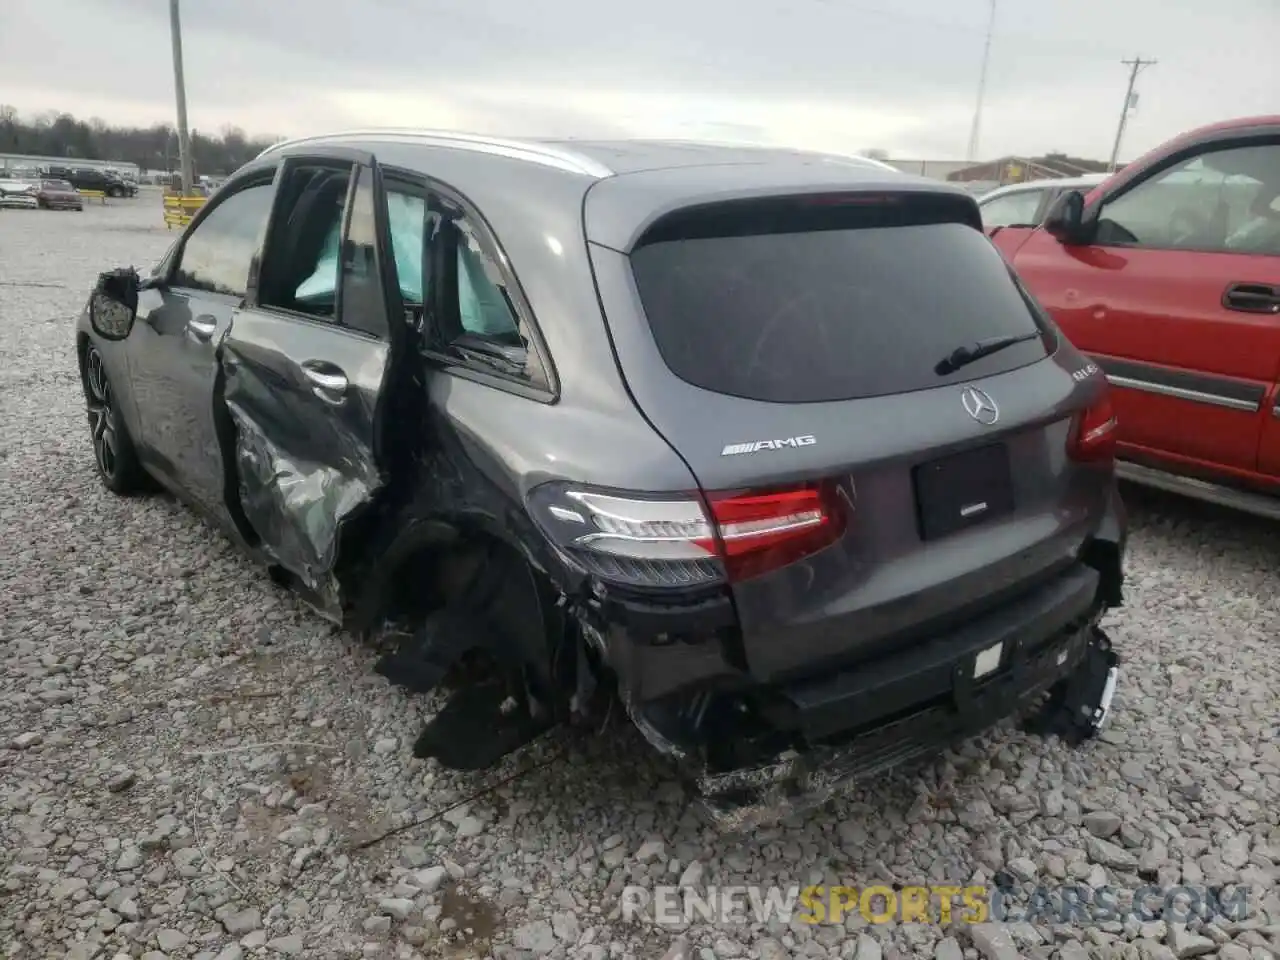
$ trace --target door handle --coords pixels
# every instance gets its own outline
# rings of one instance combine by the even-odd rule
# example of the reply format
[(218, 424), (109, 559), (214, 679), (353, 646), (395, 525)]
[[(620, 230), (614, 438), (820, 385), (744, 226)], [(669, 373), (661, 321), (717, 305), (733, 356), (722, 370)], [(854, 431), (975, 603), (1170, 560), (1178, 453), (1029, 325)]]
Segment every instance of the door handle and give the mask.
[(1272, 286), (1267, 284), (1246, 282), (1229, 284), (1223, 296), (1222, 303), (1225, 308), (1236, 311), (1265, 314), (1280, 314), (1280, 286)]
[(325, 361), (311, 360), (301, 364), (303, 373), (311, 385), (313, 393), (322, 400), (335, 405), (343, 402), (349, 383), (348, 378), (342, 370), (334, 365)]
[(211, 339), (216, 329), (216, 317), (207, 314), (194, 317), (188, 320), (187, 328), (198, 340), (207, 341)]

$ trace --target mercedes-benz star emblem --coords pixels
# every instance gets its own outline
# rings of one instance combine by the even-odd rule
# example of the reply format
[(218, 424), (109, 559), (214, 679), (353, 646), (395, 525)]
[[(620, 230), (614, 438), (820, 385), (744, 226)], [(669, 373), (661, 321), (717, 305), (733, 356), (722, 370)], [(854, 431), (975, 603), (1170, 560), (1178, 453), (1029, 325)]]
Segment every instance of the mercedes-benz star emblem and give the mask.
[(967, 413), (975, 420), (984, 425), (991, 425), (997, 422), (999, 415), (998, 407), (990, 395), (979, 389), (972, 387), (966, 387), (962, 393), (962, 402)]

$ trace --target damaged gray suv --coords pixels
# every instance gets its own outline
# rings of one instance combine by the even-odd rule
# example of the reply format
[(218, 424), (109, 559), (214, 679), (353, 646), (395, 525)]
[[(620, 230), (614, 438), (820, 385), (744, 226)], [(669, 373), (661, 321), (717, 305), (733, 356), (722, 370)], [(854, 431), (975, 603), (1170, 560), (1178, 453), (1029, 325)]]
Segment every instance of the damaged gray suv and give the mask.
[(740, 826), (823, 800), (834, 788), (1017, 714), (1068, 738), (1091, 736), (1106, 716), (1119, 662), (1098, 622), (1120, 600), (1126, 523), (1112, 473), (1116, 425), (1103, 374), (1065, 340), (985, 237), (975, 200), (957, 190), (857, 160), (790, 151), (669, 142), (521, 142), (424, 131), (355, 131), (276, 144), (226, 182), (147, 277), (125, 267), (102, 274), (78, 325), (77, 346), (97, 468), (106, 487), (124, 495), (161, 485), (190, 504), (323, 614), (384, 648), (378, 671), (413, 691), (448, 694), (414, 749), (451, 767), (482, 768), (559, 723), (626, 713), (724, 824)]

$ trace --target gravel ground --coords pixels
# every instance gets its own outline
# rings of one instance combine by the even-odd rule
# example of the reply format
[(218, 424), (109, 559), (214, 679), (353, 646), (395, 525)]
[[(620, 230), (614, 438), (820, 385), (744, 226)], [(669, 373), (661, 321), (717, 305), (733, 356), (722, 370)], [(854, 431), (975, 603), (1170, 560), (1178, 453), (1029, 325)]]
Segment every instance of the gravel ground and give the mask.
[[(98, 269), (125, 263), (151, 264), (168, 244), (155, 195), (74, 213), (0, 211), (0, 847), (0, 943), (7, 958), (457, 957), (658, 958), (666, 951), (696, 957), (948, 957), (1222, 956), (1223, 960), (1260, 960), (1280, 951), (1280, 746), (1280, 667), (1276, 652), (1280, 543), (1275, 526), (1191, 503), (1129, 492), (1134, 521), (1128, 606), (1108, 623), (1126, 666), (1113, 722), (1101, 741), (1076, 750), (1006, 729), (882, 780), (809, 817), (734, 841), (702, 828), (638, 739), (624, 731), (582, 741), (546, 741), (485, 776), (455, 774), (411, 758), (408, 748), (431, 702), (406, 697), (371, 672), (371, 654), (318, 620), (166, 496), (130, 501), (106, 495), (94, 476), (72, 349), (72, 322)], [(682, 930), (623, 920), (618, 911), (623, 884), (969, 883), (989, 880), (1000, 870), (1023, 882), (1249, 884), (1253, 915), (1241, 923), (1061, 925), (949, 928), (926, 925), (695, 923)], [(433, 815), (508, 777), (508, 781), (434, 819)], [(389, 828), (428, 821), (377, 841)]]

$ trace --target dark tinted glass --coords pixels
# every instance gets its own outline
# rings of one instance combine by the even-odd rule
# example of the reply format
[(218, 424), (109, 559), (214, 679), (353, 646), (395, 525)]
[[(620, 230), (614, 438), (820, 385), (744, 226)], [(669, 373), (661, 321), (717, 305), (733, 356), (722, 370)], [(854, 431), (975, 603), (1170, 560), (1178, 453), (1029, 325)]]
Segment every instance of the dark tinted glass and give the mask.
[(991, 337), (1035, 333), (1038, 328), (1032, 312), (998, 252), (978, 229), (957, 223), (932, 224), (662, 240), (637, 249), (631, 258), (639, 293), (660, 352), (672, 371), (687, 382), (720, 393), (774, 402), (830, 401), (905, 392), (974, 379), (1024, 365), (1046, 356), (1044, 342), (1038, 338), (1008, 348), (945, 376), (934, 372), (939, 361), (960, 346)]
[(284, 226), (279, 230), (268, 260), (271, 282), (262, 284), (260, 303), (328, 320), (336, 319), (344, 214), (351, 172), (349, 168), (304, 167), (291, 170), (284, 188), (286, 198), (277, 217)]
[(272, 187), (268, 184), (260, 184), (240, 190), (219, 203), (193, 231), (186, 241), (172, 285), (220, 293), (244, 296), (250, 263), (258, 244), (259, 236), (268, 215), (272, 198)]

